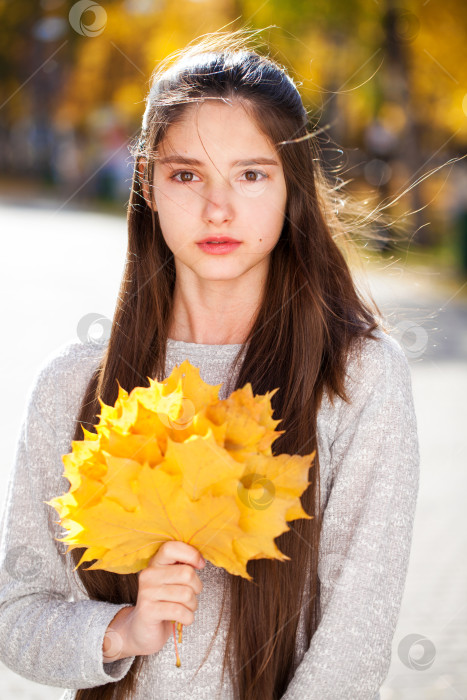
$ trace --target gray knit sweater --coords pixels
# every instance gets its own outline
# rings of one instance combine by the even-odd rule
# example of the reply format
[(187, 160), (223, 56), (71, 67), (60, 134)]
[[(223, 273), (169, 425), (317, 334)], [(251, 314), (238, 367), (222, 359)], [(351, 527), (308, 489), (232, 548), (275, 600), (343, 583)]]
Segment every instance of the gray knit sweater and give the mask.
[[(321, 505), (324, 511), (319, 557), (322, 618), (308, 650), (305, 643), (304, 618), (300, 617), (297, 644), (298, 666), (282, 700), (376, 700), (388, 671), (393, 637), (401, 603), (408, 565), (419, 480), (419, 449), (409, 366), (400, 345), (385, 333), (379, 330), (380, 341), (365, 340), (360, 352), (354, 351), (347, 360), (347, 381), (351, 404), (336, 398), (333, 406), (325, 393), (318, 415), (318, 444), (321, 474)], [(2, 519), (0, 562), (0, 658), (10, 669), (35, 682), (64, 688), (63, 700), (73, 699), (77, 688), (89, 688), (121, 679), (129, 670), (133, 658), (103, 664), (102, 645), (107, 626), (123, 605), (89, 600), (68, 557), (62, 555), (68, 546), (53, 539), (64, 535), (55, 510), (43, 502), (69, 490), (61, 455), (70, 452), (77, 414), (87, 382), (104, 351), (104, 343), (69, 342), (45, 359), (28, 394)], [(146, 657), (135, 695), (138, 700), (229, 699), (233, 697), (227, 674), (221, 687), (220, 678), (226, 631), (226, 612), (207, 660), (193, 679), (216, 630), (226, 571), (209, 563), (198, 574), (203, 582), (193, 625), (184, 627), (180, 669), (175, 666), (173, 638), (157, 653)], [(241, 345), (205, 345), (168, 340), (166, 375), (186, 358), (201, 371), (202, 378), (213, 385), (227, 382), (232, 362)], [(225, 383), (219, 398), (227, 396)]]

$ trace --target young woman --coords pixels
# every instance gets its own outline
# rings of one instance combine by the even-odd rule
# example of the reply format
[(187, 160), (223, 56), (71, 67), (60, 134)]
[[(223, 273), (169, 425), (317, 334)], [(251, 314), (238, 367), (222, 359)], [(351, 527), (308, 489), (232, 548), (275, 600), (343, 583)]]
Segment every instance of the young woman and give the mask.
[[(387, 673), (408, 564), (419, 477), (419, 453), (409, 367), (402, 349), (379, 324), (379, 312), (359, 295), (340, 244), (345, 231), (334, 210), (333, 194), (320, 168), (317, 148), (307, 129), (307, 113), (293, 81), (278, 64), (254, 51), (240, 32), (209, 35), (166, 61), (154, 75), (135, 156), (135, 171), (128, 211), (128, 250), (125, 270), (109, 340), (98, 343), (69, 342), (45, 362), (30, 393), (4, 515), (0, 589), (0, 657), (8, 667), (37, 682), (67, 688), (63, 699), (236, 698), (243, 700), (375, 700)], [(253, 560), (247, 566), (255, 584), (201, 560), (198, 551), (184, 542), (165, 542), (142, 573), (126, 575), (75, 567), (84, 551), (78, 548), (66, 555), (55, 511), (43, 502), (68, 491), (61, 458), (82, 435), (80, 423), (92, 430), (100, 410), (98, 398), (113, 405), (120, 385), (128, 391), (154, 377), (161, 381), (185, 358), (200, 369), (204, 381), (222, 385), (220, 398), (249, 381), (257, 394), (279, 387), (271, 402), (285, 432), (274, 444), (274, 453), (317, 454), (301, 503), (313, 519), (298, 519), (275, 542), (291, 561)], [(175, 667), (170, 620), (183, 622), (182, 667)]]

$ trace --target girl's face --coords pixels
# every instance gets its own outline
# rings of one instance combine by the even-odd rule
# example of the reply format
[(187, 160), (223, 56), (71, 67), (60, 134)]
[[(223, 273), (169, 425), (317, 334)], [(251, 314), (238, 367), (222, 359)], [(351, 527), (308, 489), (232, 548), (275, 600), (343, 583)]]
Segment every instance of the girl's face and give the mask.
[[(174, 256), (177, 274), (185, 272), (184, 265), (204, 280), (227, 280), (237, 278), (258, 266), (257, 272), (267, 272), (270, 253), (278, 241), (283, 225), (286, 202), (286, 184), (280, 159), (268, 139), (257, 127), (240, 104), (230, 105), (217, 100), (187, 107), (181, 122), (169, 126), (166, 136), (159, 146), (160, 159), (155, 162), (153, 195), (164, 239)], [(213, 251), (213, 246), (201, 247), (199, 242), (212, 236), (233, 238), (240, 243), (224, 253)]]

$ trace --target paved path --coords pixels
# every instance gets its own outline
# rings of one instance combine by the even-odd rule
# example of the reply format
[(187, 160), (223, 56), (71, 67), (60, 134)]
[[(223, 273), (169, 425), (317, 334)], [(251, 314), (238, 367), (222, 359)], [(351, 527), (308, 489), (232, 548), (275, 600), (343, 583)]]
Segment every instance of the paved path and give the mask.
[(467, 700), (467, 511), (465, 505), (467, 489), (467, 434), (465, 398), (467, 394), (467, 303), (461, 285), (442, 289), (433, 283), (433, 271), (421, 270), (416, 274), (404, 272), (396, 268), (371, 278), (371, 286), (383, 308), (393, 313), (394, 334), (405, 349), (410, 361), (420, 444), (421, 476), (411, 558), (402, 608), (394, 640), (391, 668), (381, 692), (382, 700)]
[[(467, 509), (464, 502), (467, 491), (465, 397), (467, 393), (467, 305), (456, 292), (435, 286), (436, 274), (426, 269), (410, 274), (396, 263), (383, 273), (372, 271), (369, 282), (381, 309), (390, 316), (394, 334), (402, 344), (411, 363), (422, 462), (421, 481), (412, 554), (403, 605), (395, 636), (391, 668), (381, 693), (382, 700), (467, 700)], [(77, 323), (84, 315), (94, 311), (111, 318), (123, 267), (126, 244), (126, 219), (87, 213), (79, 213), (36, 202), (27, 207), (0, 206), (3, 246), (4, 259), (9, 263), (2, 268), (3, 327), (11, 343), (2, 347), (3, 357), (0, 366), (4, 405), (9, 405), (9, 419), (0, 421), (3, 459), (0, 471), (0, 500), (4, 498), (7, 478), (12, 463), (25, 397), (39, 363), (60, 344), (76, 336)], [(0, 697), (4, 700), (56, 700), (63, 691), (29, 682), (0, 664)]]

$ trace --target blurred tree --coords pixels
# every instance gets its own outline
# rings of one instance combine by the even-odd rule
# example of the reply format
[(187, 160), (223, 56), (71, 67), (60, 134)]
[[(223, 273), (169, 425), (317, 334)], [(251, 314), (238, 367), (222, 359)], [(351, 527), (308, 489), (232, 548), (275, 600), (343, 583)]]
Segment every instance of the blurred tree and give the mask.
[[(270, 28), (257, 37), (274, 58), (292, 72), (309, 110), (310, 118), (325, 134), (322, 142), (326, 167), (331, 171), (337, 164), (339, 148), (350, 148), (350, 166), (384, 197), (397, 193), (408, 179), (420, 177), (425, 170), (443, 161), (443, 147), (460, 147), (467, 136), (465, 86), (467, 82), (467, 64), (464, 59), (467, 30), (467, 2), (445, 0), (443, 5), (406, 0), (402, 8), (393, 0), (349, 0), (332, 4), (323, 0), (271, 0), (261, 4), (253, 0), (109, 0), (81, 14), (78, 24), (70, 22), (69, 11), (77, 4), (58, 0), (0, 0), (0, 133), (7, 155), (0, 164), (3, 170), (14, 170), (16, 144), (33, 172), (32, 151), (41, 167), (61, 149), (52, 141), (66, 137), (83, 160), (85, 171), (75, 177), (86, 179), (86, 166), (95, 170), (99, 163), (99, 143), (107, 129), (121, 130), (129, 139), (140, 123), (150, 76), (158, 61), (200, 35), (222, 27)], [(398, 145), (390, 155), (368, 153), (368, 129), (376, 124)], [(422, 187), (413, 189), (412, 209), (420, 209)], [(360, 161), (368, 159), (365, 169)]]

